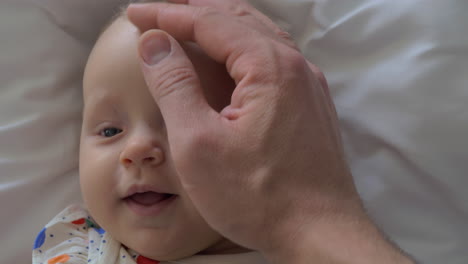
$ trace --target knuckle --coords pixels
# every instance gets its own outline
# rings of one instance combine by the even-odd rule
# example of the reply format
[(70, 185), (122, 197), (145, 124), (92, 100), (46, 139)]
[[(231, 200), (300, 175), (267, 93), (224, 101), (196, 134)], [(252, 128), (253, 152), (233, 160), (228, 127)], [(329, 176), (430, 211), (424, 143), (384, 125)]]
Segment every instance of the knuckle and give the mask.
[(306, 59), (305, 58), (300, 52), (294, 49), (288, 48), (287, 49), (283, 49), (282, 54), (282, 60), (285, 66), (293, 72), (302, 73), (308, 68)]
[(189, 87), (196, 84), (197, 80), (197, 76), (196, 76), (194, 71), (187, 67), (181, 66), (179, 67), (171, 68), (160, 74), (159, 78), (156, 78), (153, 83), (153, 91), (157, 98), (162, 98), (167, 96), (185, 87)]
[(216, 9), (210, 6), (202, 6), (200, 7), (199, 7), (196, 14), (195, 15), (199, 18), (203, 18), (210, 17), (214, 15), (218, 15), (219, 13), (220, 12)]
[(328, 89), (328, 83), (325, 76), (323, 72), (319, 70), (320, 71), (314, 72), (317, 76), (318, 81), (319, 81), (323, 88)]
[(209, 24), (214, 22), (212, 21), (217, 19), (221, 14), (218, 10), (213, 7), (209, 6), (202, 6), (197, 8), (193, 15), (193, 19), (194, 23), (193, 27), (196, 28), (201, 27), (204, 25)]
[(250, 16), (252, 15), (249, 9), (242, 5), (232, 5), (230, 8), (230, 12), (232, 15), (241, 17), (246, 16)]
[(307, 62), (309, 68), (315, 76), (316, 78), (325, 89), (328, 89), (328, 83), (326, 79), (325, 75), (322, 70), (315, 65), (308, 61)]
[(281, 29), (278, 29), (276, 33), (277, 36), (288, 46), (294, 49), (298, 50), (298, 48), (295, 41), (289, 32), (285, 31)]
[(245, 1), (239, 0), (231, 0), (225, 2), (229, 5), (226, 8), (228, 12), (232, 15), (237, 16), (241, 16), (252, 15), (252, 11), (253, 7), (252, 7), (247, 3)]
[(293, 41), (293, 40), (290, 34), (286, 31), (280, 29), (279, 31), (278, 29), (277, 35), (282, 38), (286, 40)]

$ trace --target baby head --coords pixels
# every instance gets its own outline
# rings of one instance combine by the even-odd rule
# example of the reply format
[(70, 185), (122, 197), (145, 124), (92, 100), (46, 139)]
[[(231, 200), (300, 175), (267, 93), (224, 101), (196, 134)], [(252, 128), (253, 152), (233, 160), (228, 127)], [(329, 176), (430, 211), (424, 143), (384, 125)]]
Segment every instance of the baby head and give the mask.
[[(89, 58), (85, 71), (83, 83), (84, 107), (80, 151), (80, 180), (83, 197), (89, 211), (97, 223), (102, 227), (114, 238), (126, 246), (149, 258), (160, 260), (175, 260), (199, 253), (208, 254), (219, 254), (245, 251), (241, 247), (227, 240), (211, 228), (200, 215), (181, 185), (172, 159), (164, 120), (158, 107), (150, 93), (140, 69), (137, 47), (140, 31), (122, 14), (114, 20), (100, 36)], [(219, 89), (220, 85), (232, 88), (234, 84), (226, 73), (224, 66), (207, 59), (192, 43), (184, 46), (196, 69), (208, 101), (214, 109), (221, 110), (229, 101), (229, 89)]]

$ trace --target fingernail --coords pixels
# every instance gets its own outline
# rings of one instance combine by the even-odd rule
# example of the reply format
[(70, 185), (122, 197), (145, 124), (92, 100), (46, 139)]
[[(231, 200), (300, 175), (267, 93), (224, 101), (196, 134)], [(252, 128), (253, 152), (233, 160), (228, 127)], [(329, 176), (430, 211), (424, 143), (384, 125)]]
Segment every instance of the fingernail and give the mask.
[(166, 57), (171, 51), (171, 47), (170, 42), (166, 34), (162, 32), (156, 32), (158, 33), (153, 33), (149, 36), (144, 39), (142, 45), (142, 57), (146, 64), (151, 65), (155, 65)]

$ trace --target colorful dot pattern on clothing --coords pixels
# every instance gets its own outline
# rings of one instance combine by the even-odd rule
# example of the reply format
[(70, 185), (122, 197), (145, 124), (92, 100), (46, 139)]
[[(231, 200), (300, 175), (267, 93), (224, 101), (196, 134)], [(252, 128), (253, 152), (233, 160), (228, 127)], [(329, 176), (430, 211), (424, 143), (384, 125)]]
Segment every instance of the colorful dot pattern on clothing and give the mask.
[(137, 260), (137, 264), (158, 264), (161, 262), (151, 259), (150, 259), (140, 255), (141, 256), (138, 256)]
[(46, 228), (43, 228), (39, 233), (34, 243), (33, 249), (37, 249), (41, 247), (44, 243), (45, 242), (45, 238)]
[(96, 231), (100, 234), (101, 234), (101, 235), (105, 233), (105, 230), (101, 228), (95, 228)]
[(56, 257), (52, 258), (48, 260), (47, 264), (53, 264), (66, 263), (69, 259), (70, 261), (70, 256), (67, 254), (64, 254), (60, 255)]
[(76, 225), (81, 225), (85, 223), (86, 219), (84, 218), (79, 219), (71, 222)]
[(96, 223), (95, 225), (91, 220), (87, 219), (85, 220), (88, 227), (88, 228), (92, 228), (96, 227)]
[(34, 242), (33, 249), (33, 264), (57, 264), (88, 263), (93, 264), (97, 263), (128, 264), (160, 264), (160, 262), (142, 256), (120, 244), (119, 242), (114, 240), (105, 230), (96, 224), (85, 209), (80, 206), (70, 206), (59, 214), (40, 231)]

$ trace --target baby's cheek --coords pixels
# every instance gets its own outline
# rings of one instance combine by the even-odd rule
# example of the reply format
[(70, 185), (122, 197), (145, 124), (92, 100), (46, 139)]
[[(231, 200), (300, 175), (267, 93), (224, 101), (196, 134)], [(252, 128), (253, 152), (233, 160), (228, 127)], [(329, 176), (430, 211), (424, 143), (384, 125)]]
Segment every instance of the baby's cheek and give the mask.
[(98, 204), (104, 202), (105, 197), (110, 194), (114, 184), (114, 180), (110, 174), (111, 169), (108, 162), (104, 159), (102, 155), (86, 148), (82, 148), (79, 167), (81, 191), (85, 202), (89, 208), (94, 206), (90, 204)]

